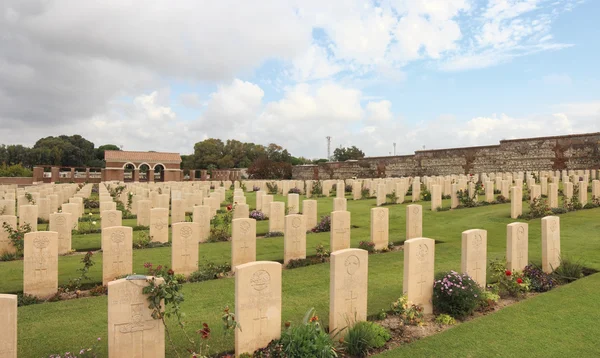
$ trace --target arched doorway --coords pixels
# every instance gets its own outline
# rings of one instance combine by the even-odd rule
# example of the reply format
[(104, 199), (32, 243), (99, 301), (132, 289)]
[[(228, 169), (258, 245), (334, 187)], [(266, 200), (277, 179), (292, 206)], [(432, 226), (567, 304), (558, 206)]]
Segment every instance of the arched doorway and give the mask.
[(124, 165), (124, 182), (133, 182), (134, 180), (134, 172), (135, 168), (134, 164), (130, 163), (128, 163)]
[(154, 167), (154, 182), (163, 182), (164, 180), (164, 173), (165, 169), (164, 165), (160, 164), (156, 164)]
[(148, 180), (148, 172), (150, 169), (149, 165), (144, 163), (139, 166), (139, 181), (142, 182), (147, 182)]

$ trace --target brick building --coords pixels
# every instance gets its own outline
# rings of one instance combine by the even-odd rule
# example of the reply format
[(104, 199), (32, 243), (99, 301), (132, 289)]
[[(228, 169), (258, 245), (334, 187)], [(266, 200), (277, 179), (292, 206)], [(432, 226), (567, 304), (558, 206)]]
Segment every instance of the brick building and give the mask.
[(106, 150), (105, 155), (106, 168), (103, 171), (103, 181), (132, 181), (138, 182), (182, 181), (182, 171), (180, 167), (182, 159), (179, 153), (151, 152), (125, 151), (110, 151)]

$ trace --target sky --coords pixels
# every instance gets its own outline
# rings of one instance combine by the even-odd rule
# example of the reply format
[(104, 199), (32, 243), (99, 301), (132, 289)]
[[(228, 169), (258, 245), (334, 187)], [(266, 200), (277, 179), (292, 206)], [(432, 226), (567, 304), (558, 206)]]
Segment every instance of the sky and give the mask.
[(193, 144), (208, 138), (232, 139), (263, 144), (278, 143), (295, 156), (323, 159), (327, 154), (327, 135), (333, 147), (357, 145), (368, 156), (412, 154), (416, 150), (497, 144), (502, 139), (600, 132), (600, 48), (598, 44), (600, 0), (263, 0), (259, 1), (207, 0), (150, 1), (4, 0), (0, 2), (0, 143), (32, 146), (39, 137), (79, 134), (98, 145), (115, 143), (125, 150), (193, 152)]

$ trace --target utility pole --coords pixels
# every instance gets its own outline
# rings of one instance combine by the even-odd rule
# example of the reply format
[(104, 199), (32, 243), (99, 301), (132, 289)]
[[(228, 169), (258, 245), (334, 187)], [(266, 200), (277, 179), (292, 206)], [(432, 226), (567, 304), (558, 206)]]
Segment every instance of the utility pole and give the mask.
[(396, 156), (396, 144), (394, 141), (393, 145), (394, 149), (394, 156)]
[(327, 160), (330, 161), (331, 161), (331, 136), (328, 136), (326, 137), (327, 141)]

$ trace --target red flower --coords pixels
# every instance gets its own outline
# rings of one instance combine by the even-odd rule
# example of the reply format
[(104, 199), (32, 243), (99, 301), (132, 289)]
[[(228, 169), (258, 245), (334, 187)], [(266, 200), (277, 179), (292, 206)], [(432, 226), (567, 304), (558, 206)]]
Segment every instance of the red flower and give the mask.
[(512, 272), (510, 270), (506, 270), (505, 272), (506, 276), (511, 276), (512, 274)]
[(171, 276), (174, 275), (174, 271), (171, 269), (169, 269), (167, 273), (169, 273), (167, 274)]
[(524, 281), (520, 278), (519, 278), (515, 281), (519, 284), (522, 284), (523, 282)]
[(318, 316), (313, 316), (310, 320), (310, 322), (313, 322), (318, 321)]
[(230, 205), (229, 205), (226, 207), (227, 211), (231, 211), (232, 210), (232, 206)]

